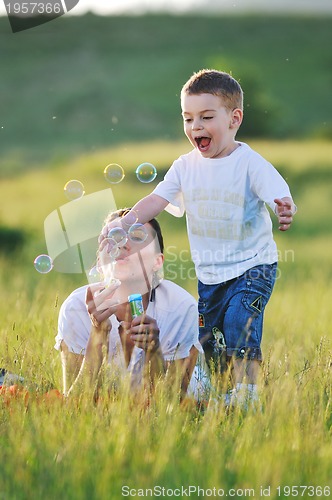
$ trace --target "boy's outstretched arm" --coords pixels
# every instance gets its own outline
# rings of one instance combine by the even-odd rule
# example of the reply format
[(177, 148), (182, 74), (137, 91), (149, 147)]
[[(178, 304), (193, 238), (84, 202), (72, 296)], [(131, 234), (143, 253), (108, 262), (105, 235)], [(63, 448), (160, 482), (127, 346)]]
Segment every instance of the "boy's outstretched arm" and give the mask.
[(169, 202), (165, 199), (153, 193), (143, 198), (135, 204), (130, 212), (124, 216), (121, 220), (123, 224), (130, 227), (133, 223), (133, 215), (138, 223), (144, 224), (156, 216), (165, 209)]
[(109, 232), (112, 228), (122, 226), (126, 231), (135, 223), (139, 223), (144, 224), (156, 216), (165, 209), (169, 202), (158, 195), (151, 193), (151, 194), (143, 198), (135, 204), (127, 214), (120, 219), (115, 219), (104, 226), (98, 240), (100, 244), (100, 250), (102, 250), (102, 245), (103, 241), (107, 236)]
[(297, 212), (297, 208), (293, 201), (291, 197), (284, 197), (280, 199), (278, 198), (274, 199), (276, 206), (275, 212), (278, 218), (279, 226), (279, 231), (284, 231), (288, 230), (293, 221), (293, 215)]

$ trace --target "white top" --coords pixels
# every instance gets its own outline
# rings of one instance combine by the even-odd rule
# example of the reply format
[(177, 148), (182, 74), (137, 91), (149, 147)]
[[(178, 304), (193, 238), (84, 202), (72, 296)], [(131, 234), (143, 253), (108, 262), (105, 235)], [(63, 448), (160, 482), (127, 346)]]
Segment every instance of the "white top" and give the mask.
[(205, 284), (214, 284), (221, 283), (239, 276), (249, 269), (260, 264), (271, 264), (278, 260), (277, 248), (272, 236), (272, 223), (266, 204), (274, 211), (276, 207), (273, 199), (291, 196), (287, 183), (273, 166), (246, 144), (240, 142), (238, 148), (227, 157), (213, 159), (205, 158), (195, 149), (177, 159), (166, 174), (164, 180), (157, 185), (153, 192), (170, 202), (166, 210), (179, 218), (186, 210), (187, 227), (192, 256), (198, 279)]
[[(188, 292), (176, 284), (164, 279), (155, 290), (155, 301), (149, 303), (146, 313), (155, 319), (160, 330), (159, 337), (161, 349), (165, 360), (170, 361), (187, 357), (192, 346), (195, 345), (199, 352), (204, 353), (198, 338), (198, 314), (196, 301)], [(58, 350), (63, 339), (71, 352), (84, 355), (91, 329), (91, 321), (86, 309), (85, 298), (86, 291), (88, 284), (73, 291), (61, 305), (58, 322), (58, 333), (56, 337), (56, 343), (54, 347)], [(111, 326), (109, 338), (109, 363), (125, 375), (128, 371), (131, 375), (131, 386), (137, 386), (141, 383), (145, 354), (143, 350), (135, 346), (133, 350), (129, 366), (126, 368), (122, 345), (118, 331), (119, 322), (113, 314), (110, 318)]]

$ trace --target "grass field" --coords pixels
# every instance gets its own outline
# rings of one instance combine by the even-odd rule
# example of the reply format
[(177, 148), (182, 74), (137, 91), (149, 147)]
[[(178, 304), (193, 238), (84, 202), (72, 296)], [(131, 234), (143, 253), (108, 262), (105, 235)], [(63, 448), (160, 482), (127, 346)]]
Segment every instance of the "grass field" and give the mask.
[[(332, 241), (330, 209), (332, 147), (330, 142), (252, 141), (251, 145), (276, 165), (288, 179), (299, 209), (293, 228), (287, 234), (276, 233), (280, 254), (280, 276), (266, 314), (263, 348), (265, 357), (260, 380), (262, 412), (225, 414), (223, 408), (211, 407), (203, 415), (191, 406), (182, 409), (162, 386), (158, 396), (148, 410), (133, 406), (124, 395), (103, 400), (96, 407), (84, 396), (64, 402), (44, 395), (49, 389), (61, 387), (61, 369), (58, 354), (53, 348), (59, 305), (73, 288), (85, 282), (85, 276), (64, 275), (53, 272), (40, 276), (33, 268), (33, 257), (45, 251), (43, 221), (50, 212), (64, 203), (63, 186), (68, 179), (77, 178), (82, 181), (87, 194), (106, 188), (102, 170), (109, 163), (118, 161), (124, 168), (127, 176), (120, 184), (112, 188), (117, 206), (129, 205), (150, 191), (153, 186), (140, 184), (132, 173), (139, 162), (150, 161), (159, 169), (156, 183), (173, 158), (189, 148), (187, 143), (160, 142), (130, 143), (76, 158), (72, 162), (30, 171), (19, 177), (2, 181), (0, 191), (3, 207), (2, 224), (25, 230), (27, 243), (15, 252), (1, 256), (0, 269), (1, 365), (24, 376), (30, 393), (29, 402), (21, 396), (0, 399), (0, 429), (2, 458), (0, 472), (0, 499), (115, 499), (145, 495), (154, 498), (164, 495), (196, 498), (212, 496), (214, 487), (221, 497), (288, 498), (297, 494), (302, 498), (330, 498), (332, 485), (331, 410), (332, 398), (331, 299), (331, 245)], [(159, 217), (165, 233), (166, 253), (166, 277), (178, 269), (173, 279), (196, 295), (196, 284), (187, 255), (188, 248), (184, 220), (175, 220), (165, 213)], [(174, 252), (179, 256), (172, 262)]]

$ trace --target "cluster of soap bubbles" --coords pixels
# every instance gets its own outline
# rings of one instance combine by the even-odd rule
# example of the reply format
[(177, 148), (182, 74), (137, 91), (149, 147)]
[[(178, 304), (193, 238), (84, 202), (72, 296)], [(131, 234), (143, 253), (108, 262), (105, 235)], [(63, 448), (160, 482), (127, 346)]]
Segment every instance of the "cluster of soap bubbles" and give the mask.
[[(111, 256), (115, 257), (119, 252), (121, 247), (125, 245), (129, 238), (133, 243), (143, 243), (146, 239), (148, 235), (144, 225), (137, 223), (137, 217), (132, 223), (127, 234), (122, 228), (113, 228), (109, 233), (107, 237), (108, 242), (108, 246)], [(143, 183), (149, 183), (154, 181), (157, 176), (157, 169), (152, 163), (144, 162), (137, 167), (135, 173), (138, 180)], [(84, 186), (80, 180), (69, 180), (64, 187), (64, 191), (66, 198), (70, 201), (78, 200), (83, 197), (85, 193)], [(106, 181), (112, 184), (118, 184), (124, 179), (125, 175), (124, 169), (119, 165), (115, 163), (111, 163), (104, 168), (104, 177)], [(42, 274), (46, 274), (52, 270), (54, 265), (51, 257), (45, 254), (40, 254), (34, 261), (34, 266), (37, 271)]]
[[(157, 171), (155, 166), (151, 163), (146, 162), (141, 164), (137, 167), (135, 172), (138, 180), (143, 183), (149, 183), (154, 181), (157, 176)], [(111, 163), (105, 167), (104, 172), (104, 177), (106, 181), (112, 184), (117, 184), (121, 182), (125, 177), (125, 173), (123, 167), (115, 163)], [(85, 194), (84, 185), (78, 180), (70, 180), (65, 184), (64, 189), (65, 195), (69, 201), (73, 201), (81, 198)]]
[[(149, 183), (155, 180), (157, 173), (156, 167), (152, 163), (144, 162), (138, 166), (135, 172), (138, 180), (143, 183)], [(104, 176), (107, 181), (112, 184), (118, 184), (124, 179), (125, 175), (123, 168), (117, 164), (113, 163), (106, 166), (104, 170)]]
[(142, 243), (148, 238), (148, 233), (144, 225), (136, 222), (132, 224), (127, 233), (122, 227), (117, 227), (113, 228), (108, 232), (106, 240), (107, 247), (109, 252), (110, 256), (114, 258), (118, 256), (122, 247), (126, 245), (127, 241), (129, 240), (133, 243)]

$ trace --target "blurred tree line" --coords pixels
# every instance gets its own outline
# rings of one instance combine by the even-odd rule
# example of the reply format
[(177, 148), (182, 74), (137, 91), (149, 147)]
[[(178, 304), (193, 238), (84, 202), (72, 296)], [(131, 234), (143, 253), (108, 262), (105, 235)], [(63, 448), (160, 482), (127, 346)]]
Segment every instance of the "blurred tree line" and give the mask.
[(181, 16), (159, 15), (100, 17), (88, 14), (80, 17), (65, 16), (36, 28), (13, 34), (5, 17), (0, 18), (0, 60), (2, 71), (0, 90), (2, 99), (0, 138), (1, 155), (0, 164), (0, 176), (14, 175), (31, 166), (55, 165), (66, 158), (123, 142), (162, 139), (174, 141), (183, 138), (179, 101), (179, 93), (183, 84), (193, 72), (207, 66), (230, 72), (242, 83), (245, 96), (244, 122), (239, 132), (239, 139), (250, 137), (286, 138), (331, 137), (332, 128), (331, 73), (331, 17), (247, 16)]

